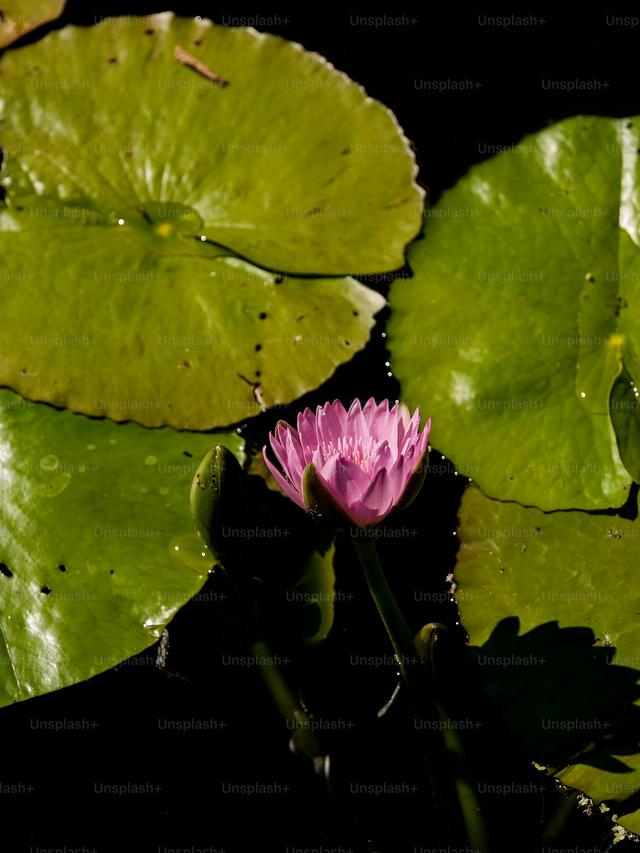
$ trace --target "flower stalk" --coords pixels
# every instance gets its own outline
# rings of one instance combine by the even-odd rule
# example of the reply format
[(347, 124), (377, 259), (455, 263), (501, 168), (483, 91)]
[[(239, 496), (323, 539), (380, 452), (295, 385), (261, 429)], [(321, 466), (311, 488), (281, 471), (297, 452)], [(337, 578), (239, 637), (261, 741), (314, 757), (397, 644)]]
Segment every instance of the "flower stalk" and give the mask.
[(352, 540), (366, 579), (368, 586), (392, 645), (402, 678), (415, 704), (421, 704), (420, 697), (426, 698), (426, 674), (415, 643), (388, 583), (379, 559), (374, 539), (360, 536), (357, 530), (352, 533)]
[(427, 740), (425, 755), (425, 765), (432, 796), (431, 809), (443, 838), (447, 837), (457, 821), (452, 821), (452, 814), (457, 812), (468, 840), (479, 853), (487, 853), (489, 846), (483, 817), (472, 778), (469, 773), (462, 743), (445, 710), (435, 697), (435, 643), (438, 627), (445, 626), (429, 625), (419, 635), (419, 644), (414, 640), (387, 581), (373, 539), (359, 536), (357, 530), (352, 532), (352, 541), (361, 564), (368, 586), (392, 645), (403, 682), (408, 691), (414, 714), (435, 724)]

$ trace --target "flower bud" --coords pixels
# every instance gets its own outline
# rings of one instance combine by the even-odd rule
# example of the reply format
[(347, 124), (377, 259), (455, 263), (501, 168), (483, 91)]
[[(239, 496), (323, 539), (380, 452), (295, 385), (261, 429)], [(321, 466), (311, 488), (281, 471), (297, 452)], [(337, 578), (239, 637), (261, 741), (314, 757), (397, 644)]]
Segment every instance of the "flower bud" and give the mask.
[(226, 531), (246, 524), (247, 512), (247, 503), (244, 485), (245, 474), (234, 454), (224, 446), (218, 445), (209, 451), (200, 464), (193, 480), (190, 499), (192, 512), (201, 538), (216, 558), (225, 566), (240, 546), (234, 537), (224, 536)]

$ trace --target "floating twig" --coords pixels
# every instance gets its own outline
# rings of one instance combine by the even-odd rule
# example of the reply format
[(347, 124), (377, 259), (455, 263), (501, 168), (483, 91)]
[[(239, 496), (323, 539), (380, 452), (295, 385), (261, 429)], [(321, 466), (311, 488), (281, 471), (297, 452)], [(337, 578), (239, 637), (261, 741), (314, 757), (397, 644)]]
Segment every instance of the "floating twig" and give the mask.
[(175, 50), (175, 57), (177, 61), (189, 67), (212, 82), (217, 86), (221, 88), (226, 88), (230, 82), (224, 79), (198, 59), (184, 50), (181, 46), (176, 45)]

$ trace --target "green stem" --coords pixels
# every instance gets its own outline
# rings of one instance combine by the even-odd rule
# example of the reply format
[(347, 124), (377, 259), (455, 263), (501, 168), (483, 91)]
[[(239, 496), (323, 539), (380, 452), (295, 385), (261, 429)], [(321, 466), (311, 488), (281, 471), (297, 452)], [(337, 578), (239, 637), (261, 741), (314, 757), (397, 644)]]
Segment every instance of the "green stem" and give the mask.
[[(420, 636), (422, 648), (417, 644), (406, 623), (384, 574), (377, 552), (374, 539), (359, 537), (357, 532), (351, 536), (373, 598), (391, 641), (403, 680), (409, 692), (415, 713), (434, 723), (433, 733), (426, 741), (426, 766), (433, 798), (432, 808), (434, 817), (446, 839), (454, 822), (449, 812), (451, 806), (458, 811), (466, 831), (467, 838), (476, 850), (486, 852), (489, 848), (483, 817), (472, 778), (468, 771), (462, 744), (446, 713), (434, 697), (433, 685), (435, 680), (435, 641), (438, 625), (430, 625), (425, 636)], [(456, 769), (452, 775), (451, 761)]]
[(313, 762), (316, 772), (323, 771), (326, 754), (313, 733), (312, 722), (289, 686), (282, 672), (275, 662), (275, 658), (269, 645), (262, 635), (262, 627), (258, 605), (252, 593), (249, 583), (225, 571), (225, 576), (234, 592), (237, 603), (237, 622), (243, 629), (244, 636), (248, 638), (251, 657), (256, 661), (258, 672), (271, 697), (288, 727), (293, 732), (292, 740), (298, 750)]
[(467, 764), (463, 746), (456, 730), (452, 728), (450, 720), (444, 709), (438, 706), (443, 727), (443, 735), (446, 747), (450, 755), (456, 758), (456, 771), (454, 775), (454, 783), (458, 800), (469, 842), (475, 851), (488, 851), (489, 845), (482, 807), (477, 794), (476, 780), (471, 776)]
[(274, 658), (270, 648), (264, 640), (258, 640), (251, 645), (251, 655), (256, 660), (261, 677), (280, 713), (285, 720), (289, 729), (293, 731), (292, 739), (297, 749), (313, 761), (317, 771), (321, 769), (324, 761), (325, 755), (313, 733), (310, 719), (290, 689), (280, 669), (274, 662)]
[(445, 708), (437, 699), (436, 685), (439, 671), (443, 665), (439, 660), (438, 648), (440, 641), (448, 635), (447, 626), (439, 623), (429, 623), (422, 628), (416, 637), (416, 646), (425, 665), (435, 698), (434, 703), (437, 712), (444, 745), (452, 766), (452, 777), (463, 822), (466, 829), (468, 841), (474, 850), (486, 851), (490, 848), (482, 805), (477, 792), (477, 782), (468, 764), (462, 740), (459, 736)]
[(412, 635), (408, 628), (385, 576), (377, 552), (374, 539), (361, 537), (356, 533), (351, 537), (363, 569), (367, 583), (393, 647), (403, 681), (408, 689), (414, 703), (419, 707), (427, 696), (426, 673), (421, 661)]
[(571, 792), (567, 796), (559, 795), (561, 799), (551, 819), (542, 834), (542, 841), (552, 843), (558, 841), (562, 833), (566, 828), (569, 821), (576, 811), (578, 794), (577, 792)]

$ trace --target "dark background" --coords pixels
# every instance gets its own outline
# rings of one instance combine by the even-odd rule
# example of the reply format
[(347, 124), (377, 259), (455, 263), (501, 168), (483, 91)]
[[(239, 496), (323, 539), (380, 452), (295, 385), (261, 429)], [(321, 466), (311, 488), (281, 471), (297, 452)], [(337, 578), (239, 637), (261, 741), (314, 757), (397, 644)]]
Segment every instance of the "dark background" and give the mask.
[[(3, 752), (0, 779), (21, 781), (32, 790), (3, 798), (1, 849), (147, 850), (228, 851), (305, 849), (335, 853), (348, 850), (431, 851), (421, 818), (424, 809), (419, 766), (410, 736), (402, 734), (402, 703), (379, 721), (375, 713), (390, 697), (396, 678), (392, 668), (352, 667), (351, 654), (388, 654), (387, 641), (345, 542), (337, 563), (339, 599), (331, 639), (294, 674), (315, 717), (337, 724), (325, 734), (332, 757), (330, 798), (325, 781), (287, 747), (290, 735), (253, 672), (222, 663), (230, 641), (216, 627), (234, 615), (223, 580), (213, 575), (200, 599), (187, 605), (170, 626), (167, 664), (158, 668), (154, 649), (91, 681), (2, 711)], [(637, 112), (639, 27), (611, 26), (606, 16), (634, 14), (602, 4), (519, 12), (545, 20), (534, 26), (490, 26), (484, 17), (514, 13), (481, 7), (469, 11), (455, 4), (392, 5), (377, 11), (345, 5), (340, 13), (318, 5), (292, 8), (200, 2), (171, 6), (180, 15), (200, 15), (228, 25), (255, 24), (321, 53), (394, 111), (416, 151), (421, 180), (433, 202), (474, 164), (548, 124), (578, 113), (624, 116)], [(531, 771), (526, 753), (511, 740), (473, 685), (460, 675), (451, 685), (454, 706), (482, 722), (482, 734), (466, 745), (484, 781), (524, 785), (524, 792), (490, 798), (486, 804), (497, 850), (607, 849), (607, 821), (576, 811), (571, 801), (554, 839), (543, 830), (566, 801), (563, 793)], [(417, 533), (380, 549), (394, 569), (393, 585), (414, 629), (438, 618), (459, 632), (445, 577), (454, 568), (456, 512), (464, 483), (435, 451), (435, 464), (421, 498), (397, 521)], [(385, 363), (382, 317), (368, 347), (305, 402), (400, 395)], [(108, 14), (140, 15), (167, 9), (164, 3), (90, 3), (70, 2), (62, 19), (24, 38), (24, 43), (67, 23), (91, 24)], [(417, 791), (401, 796), (352, 796), (348, 783), (355, 782), (416, 784)], [(268, 796), (228, 795), (221, 790), (226, 782), (278, 784), (281, 792)], [(200, 732), (167, 731), (162, 721), (214, 720), (217, 730)], [(266, 414), (243, 430), (249, 442), (259, 447), (275, 419)], [(102, 783), (153, 786), (144, 794), (108, 795), (95, 790)], [(570, 92), (546, 90), (545, 80), (590, 82), (588, 90)], [(51, 732), (40, 727), (42, 721), (84, 721), (81, 731)], [(419, 81), (469, 81), (464, 89), (427, 92)], [(373, 26), (357, 19), (374, 16), (403, 17), (402, 23)], [(427, 591), (428, 603), (417, 601), (416, 590)]]

